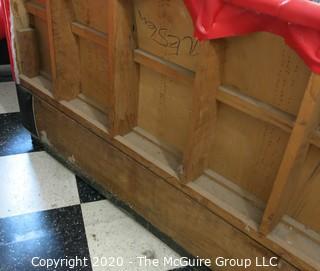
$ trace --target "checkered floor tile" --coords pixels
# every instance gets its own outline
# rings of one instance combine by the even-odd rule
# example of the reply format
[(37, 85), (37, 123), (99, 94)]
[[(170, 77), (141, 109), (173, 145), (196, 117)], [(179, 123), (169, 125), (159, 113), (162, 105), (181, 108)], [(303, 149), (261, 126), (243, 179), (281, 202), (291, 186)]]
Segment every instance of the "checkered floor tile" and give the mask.
[[(75, 175), (44, 151), (39, 144), (35, 144), (29, 133), (21, 124), (19, 109), (14, 82), (0, 83), (0, 271), (64, 270), (149, 270), (173, 270), (175, 266), (164, 266), (162, 259), (167, 258), (178, 259), (179, 255), (138, 223), (126, 212), (106, 199), (83, 180)], [(145, 259), (149, 263), (153, 260), (159, 259), (159, 266), (145, 264)]]

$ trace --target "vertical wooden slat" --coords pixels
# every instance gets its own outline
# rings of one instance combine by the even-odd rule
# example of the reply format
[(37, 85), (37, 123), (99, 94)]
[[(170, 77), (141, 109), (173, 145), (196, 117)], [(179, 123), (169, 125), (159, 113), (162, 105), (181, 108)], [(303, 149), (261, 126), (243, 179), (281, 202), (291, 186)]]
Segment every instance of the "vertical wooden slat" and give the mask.
[(58, 0), (46, 0), (46, 7), (48, 27), (50, 55), (51, 60), (53, 87), (53, 93), (56, 99), (61, 100), (70, 100), (76, 97), (80, 92), (80, 67), (79, 48), (76, 36), (72, 33), (71, 24), (73, 20), (70, 6), (72, 1)]
[[(10, 1), (11, 6), (11, 10), (14, 21), (14, 28), (16, 31), (24, 29), (30, 28), (30, 17), (27, 11), (25, 6), (25, 2), (22, 0), (14, 0)], [(19, 43), (18, 38), (13, 40), (15, 44), (14, 44), (16, 49), (18, 66), (19, 71), (23, 71), (22, 64), (22, 57), (20, 57), (20, 51), (23, 50), (23, 44)]]
[(20, 45), (24, 45), (18, 47), (19, 51), (19, 55), (21, 71), (23, 74), (29, 77), (33, 77), (38, 75), (39, 73), (39, 55), (37, 43), (35, 30), (31, 28), (24, 28), (26, 29), (17, 30), (16, 33), (17, 37), (17, 41)]
[(56, 74), (56, 66), (55, 51), (54, 44), (53, 25), (52, 14), (50, 6), (50, 1), (52, 0), (46, 0), (45, 2), (45, 6), (47, 17), (47, 21), (48, 37), (49, 53), (50, 57), (51, 71), (51, 78), (53, 82), (53, 84), (56, 80), (57, 75)]
[(201, 44), (201, 54), (199, 58), (199, 65), (197, 70), (194, 84), (193, 101), (191, 116), (191, 122), (189, 128), (188, 140), (187, 147), (184, 153), (183, 164), (181, 175), (182, 181), (186, 183), (195, 179), (201, 175), (207, 167), (208, 161), (208, 154), (212, 140), (211, 140), (216, 120), (217, 103), (216, 99), (217, 93), (221, 78), (221, 57), (223, 54), (223, 48), (222, 43), (216, 41), (212, 42), (208, 41)]
[(125, 0), (119, 0), (117, 1), (109, 1), (108, 18), (108, 33), (109, 41), (108, 52), (110, 63), (110, 71), (108, 77), (108, 81), (110, 85), (112, 110), (111, 114), (111, 121), (112, 125), (111, 132), (112, 136), (119, 135), (124, 135), (133, 129), (137, 124), (138, 98), (138, 67), (134, 60), (134, 52), (135, 46), (133, 28), (134, 18), (133, 5), (133, 1)]
[(319, 123), (320, 117), (320, 76), (318, 75), (312, 74), (309, 81), (300, 109), (285, 152), (271, 192), (260, 227), (260, 231), (265, 235), (272, 231), (275, 226), (276, 226), (287, 209), (288, 200), (291, 194), (290, 192), (293, 188), (300, 172), (301, 165), (305, 159), (310, 144), (309, 139), (310, 136)]

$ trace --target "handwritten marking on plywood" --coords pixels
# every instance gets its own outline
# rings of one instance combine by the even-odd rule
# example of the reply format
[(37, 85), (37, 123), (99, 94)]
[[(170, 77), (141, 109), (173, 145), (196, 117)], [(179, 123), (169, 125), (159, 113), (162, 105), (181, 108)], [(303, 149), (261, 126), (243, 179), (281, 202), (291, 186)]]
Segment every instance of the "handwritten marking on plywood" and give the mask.
[(139, 0), (135, 0), (135, 16), (138, 48), (142, 49), (148, 52), (182, 66), (191, 70), (196, 70), (196, 65), (197, 57), (199, 54), (199, 43), (193, 36), (193, 25), (189, 14), (183, 4), (183, 0), (172, 0), (168, 1), (160, 0), (155, 1)]

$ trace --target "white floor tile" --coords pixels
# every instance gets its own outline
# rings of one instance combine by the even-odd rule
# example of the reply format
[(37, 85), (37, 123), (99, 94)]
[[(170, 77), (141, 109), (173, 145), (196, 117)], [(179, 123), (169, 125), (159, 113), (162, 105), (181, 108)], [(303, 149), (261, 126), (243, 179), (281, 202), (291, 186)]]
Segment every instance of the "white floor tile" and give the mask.
[(7, 113), (20, 112), (19, 108), (17, 96), (15, 88), (15, 83), (13, 82), (2, 82), (4, 83), (0, 83), (0, 114)]
[(56, 208), (63, 207), (80, 203), (74, 174), (60, 164), (45, 152), (37, 152), (33, 153), (0, 157), (0, 218)]
[[(112, 270), (125, 270), (136, 271), (145, 270), (150, 271), (169, 270), (174, 268), (164, 264), (164, 259), (171, 257), (176, 260), (180, 256), (177, 254), (166, 245), (124, 213), (104, 199), (103, 201), (94, 202), (81, 205), (89, 247), (90, 255), (92, 259), (92, 264), (95, 265), (95, 261), (94, 256), (101, 260), (102, 264), (93, 267), (93, 271)], [(109, 259), (110, 264), (110, 257), (118, 257), (124, 261), (124, 266), (114, 266), (108, 268), (104, 266), (103, 259)], [(159, 260), (159, 266), (145, 266), (144, 263), (140, 265), (138, 257), (144, 256)]]

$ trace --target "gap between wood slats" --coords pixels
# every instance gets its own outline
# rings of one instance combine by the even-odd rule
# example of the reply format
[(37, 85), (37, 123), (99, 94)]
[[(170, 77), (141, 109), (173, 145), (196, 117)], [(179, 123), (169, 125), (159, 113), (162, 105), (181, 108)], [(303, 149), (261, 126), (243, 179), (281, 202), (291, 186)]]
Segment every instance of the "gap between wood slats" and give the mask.
[(75, 120), (80, 123), (79, 119), (81, 119), (81, 124), (84, 121), (97, 128), (104, 132), (105, 134), (109, 134), (108, 127), (108, 121), (106, 117), (106, 114), (97, 109), (89, 104), (83, 101), (79, 98), (76, 98), (70, 101), (56, 101), (51, 91), (52, 87), (52, 82), (46, 79), (42, 76), (38, 76), (30, 78), (20, 73), (20, 77), (22, 85), (34, 93), (34, 94), (47, 102), (50, 100), (55, 102), (54, 107), (59, 108), (56, 103), (57, 103), (67, 109), (67, 111), (72, 112), (72, 115), (80, 118), (76, 119)]
[(92, 28), (82, 24), (80, 23), (74, 22), (71, 24), (72, 30), (72, 32), (76, 35), (84, 39), (91, 41), (104, 47), (107, 47), (108, 43), (107, 34), (104, 33), (96, 30)]
[(39, 18), (44, 21), (47, 21), (47, 17), (45, 8), (37, 4), (32, 3), (28, 2), (26, 4), (26, 8), (27, 12)]
[(165, 60), (159, 57), (149, 53), (140, 49), (136, 49), (135, 51), (134, 49), (134, 60), (138, 63), (154, 70), (162, 74), (171, 78), (187, 84), (193, 84), (195, 73), (192, 71), (176, 64)]
[[(218, 101), (230, 106), (255, 118), (262, 120), (279, 128), (286, 132), (291, 133), (294, 125), (295, 120), (295, 116), (292, 115), (267, 104), (256, 99), (243, 94), (234, 88), (225, 86), (220, 86), (218, 91), (217, 98)], [(310, 143), (320, 148), (320, 131), (314, 131), (309, 139)]]
[(177, 172), (181, 165), (182, 153), (173, 146), (163, 142), (153, 135), (147, 131), (140, 127), (134, 127), (131, 132), (123, 136), (116, 136), (116, 139), (124, 145), (155, 165), (156, 167), (160, 168), (172, 176), (178, 177)]
[(256, 197), (231, 181), (212, 170), (208, 169), (201, 176), (194, 181), (187, 184), (187, 186), (210, 202), (226, 211), (236, 219), (241, 221), (244, 227), (251, 230), (258, 231), (259, 224), (262, 218), (264, 207), (265, 209), (265, 204)]

